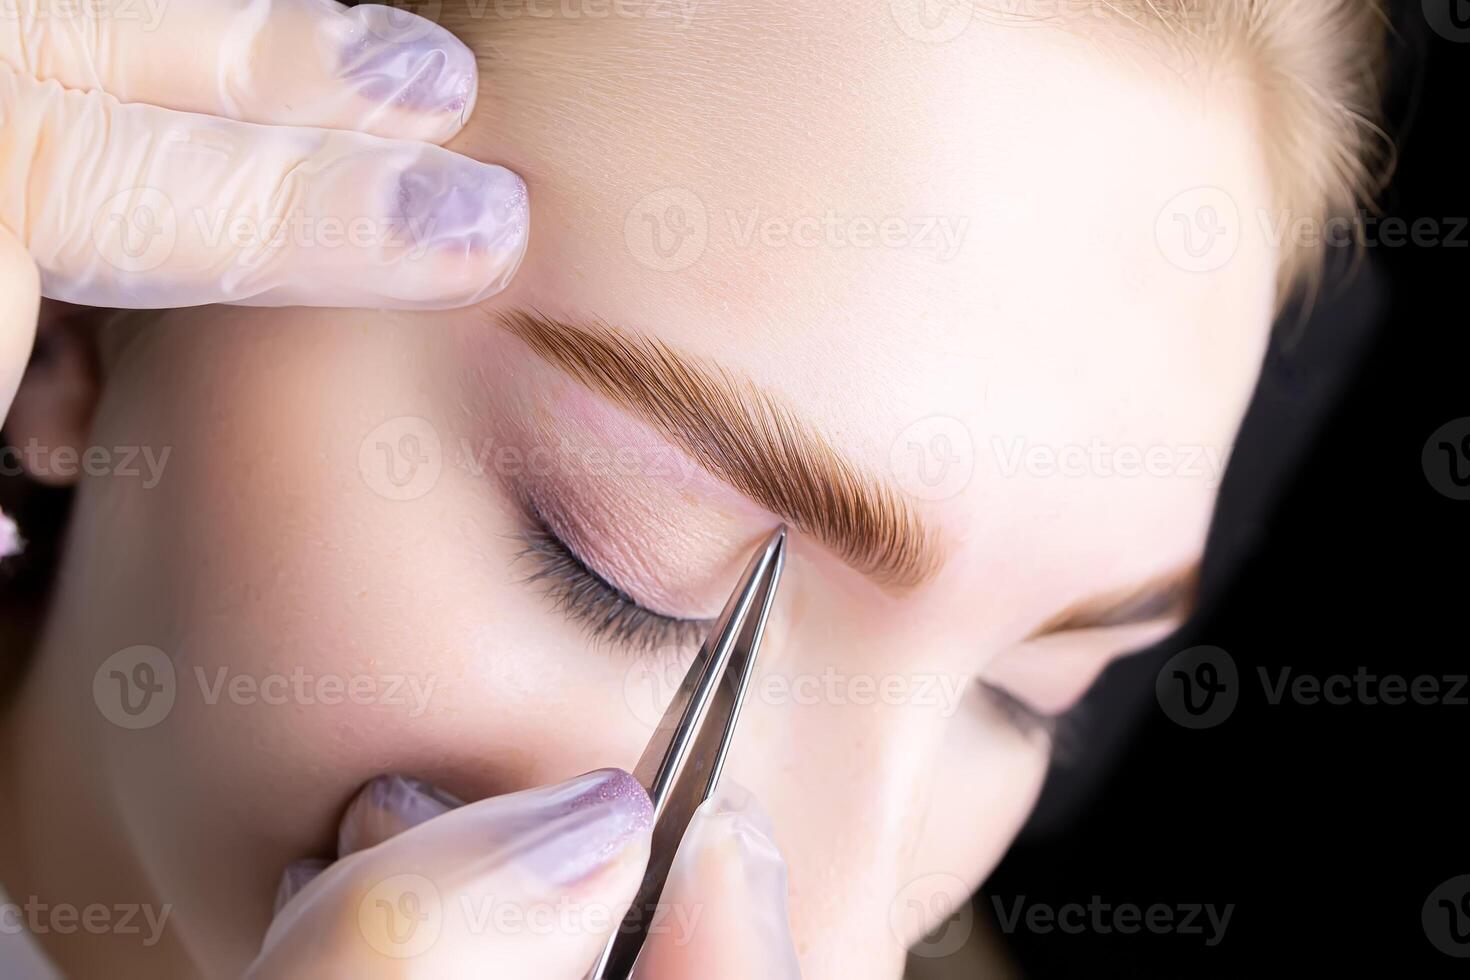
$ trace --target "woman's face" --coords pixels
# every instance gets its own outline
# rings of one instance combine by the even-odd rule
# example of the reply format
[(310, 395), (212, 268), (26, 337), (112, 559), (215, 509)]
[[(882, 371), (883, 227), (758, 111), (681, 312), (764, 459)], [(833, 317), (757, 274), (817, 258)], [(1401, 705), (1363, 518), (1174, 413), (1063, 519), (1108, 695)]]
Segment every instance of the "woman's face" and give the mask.
[[(1246, 234), (1227, 263), (1203, 272), (1174, 263), (1170, 200), (1196, 187), (1224, 188), (1244, 215), (1267, 196), (1246, 110), (1224, 81), (1209, 91), (1140, 55), (1052, 29), (974, 25), (946, 44), (916, 40), (887, 18), (849, 20), (775, 5), (760, 22), (681, 28), (679, 22), (519, 25), (486, 79), (477, 118), (454, 148), (509, 165), (528, 180), (533, 244), (511, 289), (481, 307), (437, 314), (211, 308), (167, 312), (110, 358), (89, 444), (168, 451), (159, 481), (84, 478), (47, 645), (34, 683), (71, 706), (50, 713), (102, 757), (119, 846), (135, 851), (200, 964), (233, 971), (254, 954), (283, 865), (330, 849), (341, 806), (366, 779), (391, 771), (422, 777), (470, 800), (609, 766), (632, 767), (698, 643), (698, 627), (665, 620), (714, 616), (754, 546), (781, 520), (794, 526), (788, 563), (728, 772), (765, 804), (790, 865), (791, 916), (807, 978), (896, 976), (904, 951), (982, 881), (1030, 810), (1047, 762), (1047, 743), (1016, 728), (979, 685), (991, 682), (1048, 714), (1076, 699), (1110, 657), (1163, 637), (1177, 621), (1168, 603), (1146, 600), (1198, 560), (1222, 464), (1252, 386), (1273, 298), (1272, 254)], [(148, 727), (123, 730), (87, 696), (104, 660), (135, 644), (159, 648), (174, 662), (173, 707)], [(554, 71), (580, 58), (607, 71)], [(639, 71), (615, 67), (647, 45)]]

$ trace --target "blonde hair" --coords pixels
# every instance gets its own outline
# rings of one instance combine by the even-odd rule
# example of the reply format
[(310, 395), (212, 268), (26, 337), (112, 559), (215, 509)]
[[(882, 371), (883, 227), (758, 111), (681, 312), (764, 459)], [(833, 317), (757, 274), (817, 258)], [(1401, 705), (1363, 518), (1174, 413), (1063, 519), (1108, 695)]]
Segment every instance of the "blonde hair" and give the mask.
[[(1258, 141), (1266, 163), (1274, 213), (1283, 228), (1304, 219), (1320, 230), (1330, 218), (1352, 215), (1381, 189), (1391, 163), (1391, 146), (1378, 122), (1388, 24), (1380, 0), (970, 0), (974, 17), (1009, 23), (1053, 23), (1090, 35), (1099, 49), (1131, 37), (1185, 78), (1208, 78), (1223, 71), (1248, 83), (1253, 94)], [(500, 44), (515, 52), (515, 71), (574, 77), (601, 89), (617, 82), (586, 65), (554, 63), (577, 49), (559, 44), (569, 26), (554, 16), (524, 17), (532, 5), (625, 3), (645, 7), (688, 8), (696, 22), (740, 23), (724, 8), (715, 16), (700, 8), (720, 0), (469, 0), (418, 0), (420, 9), (477, 47), (488, 72), (500, 62)], [(1322, 235), (1303, 240), (1286, 233), (1280, 239), (1279, 304), (1300, 288), (1314, 290), (1322, 275)], [(485, 5), (520, 4), (521, 17), (496, 17)]]
[[(1380, 0), (1091, 0), (1169, 47), (1177, 56), (1207, 64), (1228, 63), (1241, 69), (1256, 91), (1258, 136), (1270, 175), (1274, 209), (1285, 222), (1305, 218), (1322, 226), (1330, 217), (1350, 214), (1373, 199), (1388, 177), (1393, 149), (1379, 121), (1389, 25)], [(1303, 242), (1288, 234), (1282, 238), (1278, 296), (1283, 302), (1295, 289), (1315, 287), (1322, 273), (1323, 249), (1318, 240)]]

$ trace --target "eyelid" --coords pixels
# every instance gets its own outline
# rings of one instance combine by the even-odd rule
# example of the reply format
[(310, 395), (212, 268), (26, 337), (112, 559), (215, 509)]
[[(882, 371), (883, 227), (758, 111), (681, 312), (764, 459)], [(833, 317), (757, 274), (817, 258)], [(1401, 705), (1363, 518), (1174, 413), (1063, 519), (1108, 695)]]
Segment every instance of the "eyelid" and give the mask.
[(697, 645), (712, 626), (709, 620), (672, 617), (647, 609), (622, 589), (594, 570), (564, 542), (535, 508), (528, 508), (529, 527), (519, 535), (525, 546), (516, 557), (537, 564), (524, 581), (542, 584), (557, 609), (584, 627), (592, 639), (639, 654), (650, 654), (669, 647), (684, 648)]
[(1163, 614), (1147, 620), (1122, 622), (1106, 625), (1079, 626), (1042, 634), (1034, 634), (1020, 643), (1019, 649), (1039, 652), (1051, 649), (1065, 649), (1082, 645), (1106, 644), (1116, 647), (1119, 653), (1128, 653), (1143, 649), (1163, 640), (1183, 626), (1188, 617), (1176, 612)]
[(1196, 560), (1126, 589), (1094, 597), (1073, 605), (1048, 619), (1032, 632), (1031, 639), (1089, 629), (1144, 625), (1173, 617), (1181, 624), (1194, 613), (1199, 600), (1201, 562)]

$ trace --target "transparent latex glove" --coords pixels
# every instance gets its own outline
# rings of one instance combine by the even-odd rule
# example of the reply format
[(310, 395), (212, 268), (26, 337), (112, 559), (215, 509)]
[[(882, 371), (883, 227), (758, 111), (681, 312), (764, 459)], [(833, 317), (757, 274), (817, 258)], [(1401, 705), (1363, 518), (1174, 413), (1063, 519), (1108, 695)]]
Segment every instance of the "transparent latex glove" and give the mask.
[(701, 807), (682, 841), (662, 897), (660, 913), (635, 969), (634, 980), (799, 980), (800, 973), (789, 923), (785, 861), (774, 842), (771, 822), (749, 791), (728, 780), (722, 780), (718, 793)]
[(385, 5), (345, 7), (330, 0), (7, 0), (0, 22), (0, 225), (30, 253), (45, 296), (83, 305), (134, 308), (229, 303), (430, 309), (468, 305), (502, 290), (524, 253), (529, 219), (525, 186), (515, 174), (435, 146), (453, 135), (468, 117), (478, 91), (473, 53), (439, 25)]
[[(277, 900), (278, 912), (248, 977), (485, 977), (513, 980), (581, 980), (632, 900), (647, 860), (651, 822), (648, 798), (631, 776), (619, 770), (601, 770), (555, 786), (465, 805), (418, 781), (390, 776), (373, 781), (352, 802), (340, 828), (338, 861), (297, 861), (283, 876)], [(638, 980), (794, 979), (799, 976), (786, 918), (785, 866), (748, 794), (733, 787), (698, 813), (676, 859), (670, 885), (639, 966)]]

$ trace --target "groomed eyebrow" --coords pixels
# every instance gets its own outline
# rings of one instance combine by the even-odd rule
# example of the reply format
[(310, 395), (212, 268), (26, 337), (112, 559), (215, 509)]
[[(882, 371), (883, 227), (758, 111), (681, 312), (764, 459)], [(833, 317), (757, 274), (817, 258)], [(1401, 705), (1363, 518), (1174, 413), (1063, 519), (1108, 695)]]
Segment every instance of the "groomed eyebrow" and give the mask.
[(1182, 621), (1190, 615), (1197, 605), (1200, 564), (1197, 560), (1128, 588), (1099, 595), (1075, 604), (1048, 620), (1030, 635), (1032, 639), (1066, 631), (1136, 625), (1170, 617)]
[(865, 473), (835, 449), (825, 437), (747, 379), (670, 347), (657, 339), (629, 335), (596, 320), (574, 323), (530, 309), (496, 312), (496, 319), (547, 361), (657, 430), (712, 474), (824, 544), (847, 563), (885, 585), (902, 588), (918, 585), (932, 577), (942, 562), (934, 536), (895, 488)]

